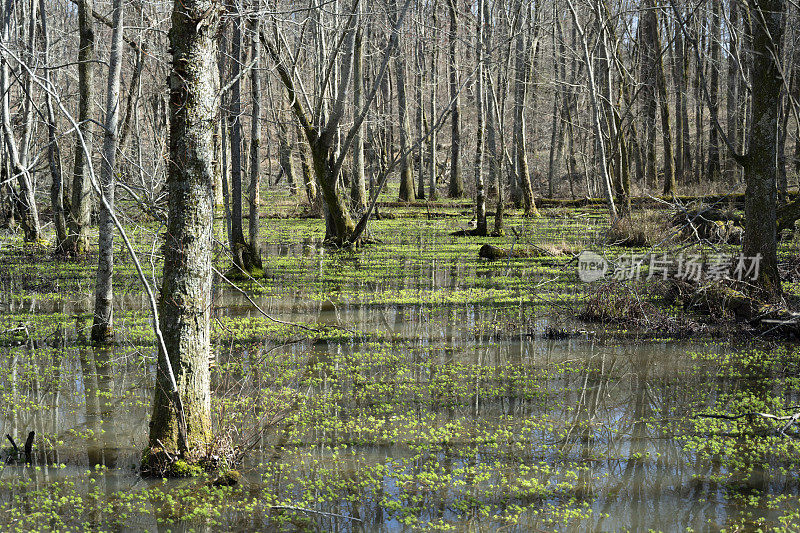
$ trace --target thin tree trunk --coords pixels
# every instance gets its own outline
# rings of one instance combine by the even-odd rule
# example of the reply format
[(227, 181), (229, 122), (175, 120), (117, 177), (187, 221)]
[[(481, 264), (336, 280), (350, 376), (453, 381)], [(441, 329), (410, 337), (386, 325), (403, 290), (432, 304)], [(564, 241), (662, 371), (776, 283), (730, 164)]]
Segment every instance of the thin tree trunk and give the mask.
[(656, 80), (660, 109), (662, 132), (662, 138), (664, 154), (664, 178), (663, 193), (666, 195), (676, 192), (676, 185), (673, 150), (672, 138), (666, 80), (663, 63), (663, 57), (660, 36), (660, 27), (658, 19), (658, 14), (654, 9), (655, 24), (653, 28), (656, 33), (652, 36), (652, 40), (655, 46), (656, 58), (654, 65), (656, 76)]
[(474, 169), (476, 188), (476, 223), (475, 234), (483, 236), (487, 234), (486, 206), (483, 170), (483, 157), (485, 102), (483, 90), (484, 84), (484, 59), (485, 37), (485, 28), (483, 4), (487, 0), (478, 0), (477, 12), (476, 59), (477, 65), (475, 85), (475, 96), (477, 120), (476, 137), (476, 147)]
[[(359, 129), (355, 134), (353, 142), (353, 175), (351, 181), (351, 200), (356, 209), (363, 212), (367, 206), (366, 182), (365, 175), (364, 143), (363, 130)], [(364, 85), (363, 72), (363, 31), (360, 24), (355, 34), (353, 73), (353, 104), (354, 114), (358, 113), (363, 105), (363, 89)]]
[[(404, 154), (408, 151), (410, 134), (408, 106), (406, 95), (406, 64), (404, 52), (398, 45), (395, 61), (395, 68), (398, 111), (399, 145), (400, 153)], [(408, 202), (415, 199), (413, 173), (412, 154), (402, 155), (399, 165), (400, 181), (399, 200)], [(399, 9), (397, 0), (393, 0), (393, 9), (391, 19), (392, 24), (396, 25)]]
[[(79, 134), (87, 145), (87, 153), (91, 153), (92, 145), (92, 123), (93, 115), (91, 109), (94, 98), (95, 40), (93, 18), (93, 0), (78, 0), (79, 47), (78, 56), (78, 89), (79, 93), (78, 112), (78, 124)], [(71, 190), (70, 216), (68, 221), (69, 231), (66, 251), (73, 254), (82, 254), (89, 250), (88, 231), (90, 223), (91, 199), (91, 187), (87, 167), (92, 161), (87, 161), (83, 150), (76, 149)]]
[(527, 87), (529, 79), (531, 54), (534, 45), (530, 36), (526, 43), (525, 34), (522, 30), (526, 10), (523, 1), (519, 0), (515, 8), (516, 12), (516, 18), (514, 26), (515, 38), (515, 58), (514, 115), (514, 155), (515, 169), (514, 184), (512, 188), (512, 197), (521, 198), (525, 216), (538, 216), (538, 212), (534, 203), (528, 163), (526, 132), (525, 103), (527, 95)]
[[(708, 93), (709, 93), (709, 104), (713, 109), (712, 113), (718, 115), (719, 71), (721, 30), (720, 19), (720, 0), (711, 0), (712, 6), (712, 17), (710, 41), (710, 58), (709, 69), (710, 71)], [(716, 127), (712, 127), (709, 135), (708, 154), (707, 175), (709, 180), (716, 181), (720, 178), (720, 161), (719, 136)]]
[[(50, 91), (45, 91), (45, 101), (48, 136), (48, 159), (51, 175), (51, 182), (50, 195), (54, 224), (56, 231), (56, 251), (63, 252), (67, 237), (66, 219), (64, 209), (64, 197), (63, 178), (61, 162), (61, 156), (57, 138), (57, 120)], [(42, 32), (42, 52), (45, 69), (44, 77), (45, 83), (49, 86), (51, 82), (49, 58), (50, 42), (45, 5), (45, 0), (39, 0), (40, 19)]]
[[(9, 65), (4, 53), (0, 59), (0, 114), (2, 114), (2, 127), (6, 150), (6, 156), (10, 164), (10, 176), (16, 175), (20, 191), (18, 205), (21, 209), (20, 218), (25, 234), (25, 240), (29, 242), (38, 242), (41, 237), (41, 230), (38, 217), (38, 213), (33, 192), (33, 182), (32, 177), (28, 169), (21, 159), (16, 142), (10, 116), (9, 87)], [(3, 30), (2, 34), (4, 46), (9, 46), (10, 36), (10, 25), (13, 14), (14, 0), (6, 0), (3, 16)]]
[(106, 204), (101, 205), (99, 217), (99, 254), (96, 281), (94, 317), (91, 335), (92, 341), (96, 343), (107, 343), (113, 339), (113, 274), (114, 258), (113, 254), (114, 232), (114, 224), (111, 213), (114, 208), (115, 169), (118, 135), (123, 36), (123, 0), (114, 0), (112, 10), (113, 27), (106, 98), (106, 115), (104, 128), (103, 159), (101, 165), (101, 191), (106, 200)]
[[(434, 129), (431, 130), (428, 144), (429, 198), (435, 201), (438, 197), (437, 181), (438, 183), (437, 170), (437, 154), (438, 132)], [(430, 81), (430, 90), (429, 114), (430, 120), (437, 116), (437, 97), (438, 75), (438, 46), (434, 43), (431, 54)], [(437, 28), (437, 2), (434, 0), (431, 7), (431, 18), (433, 27)]]
[(261, 132), (261, 72), (260, 68), (261, 46), (259, 37), (260, 31), (260, 20), (256, 17), (250, 21), (252, 60), (255, 64), (251, 67), (251, 87), (252, 109), (250, 145), (250, 163), (249, 167), (250, 177), (248, 200), (249, 200), (249, 244), (250, 260), (255, 264), (251, 264), (251, 274), (257, 269), (262, 269), (261, 252), (259, 241), (259, 211), (261, 178), (260, 167)]
[(448, 0), (448, 9), (450, 21), (449, 38), (449, 60), (448, 64), (450, 97), (451, 101), (451, 159), (450, 180), (448, 194), (450, 198), (459, 198), (463, 196), (464, 192), (463, 179), (461, 171), (461, 138), (459, 90), (457, 49), (458, 31), (458, 23), (457, 0)]

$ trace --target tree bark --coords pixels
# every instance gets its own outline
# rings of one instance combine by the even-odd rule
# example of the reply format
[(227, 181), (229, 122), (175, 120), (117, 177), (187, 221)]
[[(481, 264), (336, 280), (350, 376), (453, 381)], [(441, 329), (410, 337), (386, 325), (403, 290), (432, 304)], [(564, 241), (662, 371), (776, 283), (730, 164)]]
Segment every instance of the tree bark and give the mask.
[[(711, 0), (712, 6), (712, 17), (710, 41), (709, 86), (709, 106), (713, 108), (713, 113), (718, 115), (719, 106), (718, 102), (719, 86), (719, 81), (720, 41), (722, 37), (720, 20), (721, 16), (720, 9), (720, 0)], [(720, 160), (719, 137), (716, 127), (712, 127), (709, 136), (708, 153), (707, 176), (709, 180), (716, 181), (720, 178)]]
[[(78, 112), (78, 128), (88, 148), (87, 153), (91, 153), (92, 145), (92, 115), (91, 108), (94, 98), (95, 40), (93, 18), (93, 0), (78, 0), (79, 47), (78, 56), (78, 89), (79, 93)], [(90, 223), (91, 199), (91, 185), (87, 167), (92, 162), (87, 160), (83, 150), (76, 148), (72, 183), (67, 251), (72, 254), (82, 254), (89, 250), (88, 231)]]
[(450, 178), (448, 196), (452, 198), (459, 198), (463, 196), (464, 192), (463, 179), (461, 169), (461, 139), (460, 108), (457, 49), (458, 33), (458, 23), (457, 0), (448, 0), (448, 11), (450, 20), (449, 39), (449, 59), (448, 63), (449, 79), (449, 85), (451, 104), (451, 159)]
[(487, 236), (486, 204), (483, 172), (484, 130), (485, 103), (484, 94), (484, 65), (485, 31), (484, 12), (483, 5), (486, 0), (478, 0), (477, 12), (476, 59), (477, 64), (475, 86), (475, 97), (477, 121), (476, 136), (476, 146), (474, 168), (474, 172), (476, 187), (476, 222), (475, 235)]
[(515, 38), (515, 58), (514, 115), (514, 147), (513, 147), (515, 167), (514, 185), (512, 187), (512, 197), (521, 199), (525, 216), (538, 216), (538, 212), (534, 203), (528, 160), (526, 130), (525, 103), (528, 93), (527, 88), (530, 80), (531, 56), (535, 45), (531, 36), (526, 41), (523, 29), (523, 20), (530, 20), (525, 16), (526, 10), (524, 2), (518, 0), (516, 7), (516, 18), (514, 26)]
[[(212, 436), (209, 356), (210, 352), (210, 321), (212, 270), (211, 266), (213, 209), (213, 121), (216, 114), (216, 95), (212, 74), (214, 69), (218, 19), (217, 0), (174, 0), (170, 36), (173, 58), (170, 79), (170, 161), (167, 179), (169, 199), (168, 225), (160, 302), (161, 323), (167, 353), (159, 356), (149, 439), (151, 451), (165, 447), (168, 452), (194, 457), (203, 453)], [(174, 370), (185, 420), (180, 420), (165, 361), (167, 356)], [(186, 442), (179, 442), (179, 428), (185, 423)]]
[[(408, 107), (406, 95), (406, 64), (404, 52), (399, 45), (396, 49), (395, 67), (398, 113), (399, 143), (400, 154), (404, 154), (408, 151), (410, 134), (410, 128), (408, 114)], [(400, 179), (399, 200), (408, 202), (415, 199), (414, 183), (412, 170), (413, 166), (411, 154), (402, 155), (399, 165)], [(396, 26), (399, 8), (397, 0), (393, 0), (393, 4), (391, 20), (393, 26)], [(397, 33), (402, 34), (399, 27)]]
[[(434, 128), (430, 133), (428, 145), (429, 198), (435, 201), (438, 197), (437, 181), (438, 183), (437, 168), (437, 153), (438, 133)], [(437, 115), (437, 97), (438, 75), (438, 46), (434, 45), (430, 55), (430, 90), (429, 115), (431, 122)], [(431, 18), (433, 27), (437, 28), (437, 2), (434, 0), (431, 7)]]
[(780, 67), (774, 58), (780, 58), (783, 28), (781, 20), (785, 10), (784, 0), (749, 0), (752, 19), (753, 60), (752, 81), (760, 86), (752, 93), (752, 118), (749, 139), (749, 151), (745, 160), (744, 171), (746, 187), (745, 198), (745, 229), (743, 243), (744, 256), (761, 258), (759, 277), (754, 283), (768, 294), (777, 295), (781, 294), (781, 283), (777, 268), (776, 203), (777, 158), (777, 129), (780, 99), (783, 83)]
[[(351, 181), (351, 199), (355, 208), (363, 212), (367, 206), (366, 182), (365, 175), (364, 142), (363, 132), (360, 128), (354, 136), (353, 145), (353, 175)], [(353, 72), (353, 102), (354, 114), (358, 113), (363, 105), (363, 90), (364, 86), (363, 71), (363, 32), (360, 24), (355, 36)]]
[(261, 176), (260, 169), (261, 127), (261, 72), (260, 68), (261, 50), (261, 45), (259, 37), (260, 29), (260, 21), (257, 17), (250, 20), (252, 60), (254, 64), (251, 68), (251, 88), (252, 108), (250, 150), (250, 163), (249, 167), (250, 179), (248, 195), (249, 207), (249, 243), (251, 256), (250, 258), (255, 264), (251, 266), (261, 269), (261, 253), (259, 241), (259, 212)]
[[(52, 96), (49, 91), (45, 91), (45, 101), (48, 136), (48, 162), (51, 174), (51, 181), (50, 196), (53, 213), (53, 219), (56, 232), (56, 243), (55, 250), (63, 253), (67, 238), (67, 229), (64, 208), (64, 193), (61, 155), (57, 138), (57, 120), (53, 104)], [(49, 57), (50, 43), (45, 6), (45, 0), (39, 0), (40, 20), (42, 31), (42, 48), (43, 62), (46, 67), (44, 78), (47, 85), (51, 84)]]
[(96, 281), (94, 317), (91, 335), (92, 341), (96, 343), (107, 343), (113, 339), (113, 268), (114, 264), (113, 247), (115, 230), (111, 212), (114, 208), (115, 188), (115, 169), (118, 135), (121, 73), (123, 42), (123, 0), (113, 0), (113, 25), (106, 99), (106, 115), (104, 129), (103, 157), (100, 178), (101, 191), (106, 200), (107, 205), (101, 204), (99, 219), (99, 254)]
[[(25, 162), (21, 159), (10, 118), (9, 85), (9, 67), (7, 58), (4, 53), (0, 60), (0, 114), (2, 114), (2, 127), (6, 150), (6, 156), (10, 164), (10, 176), (16, 175), (20, 191), (19, 193), (20, 221), (25, 233), (25, 241), (30, 242), (38, 242), (41, 237), (41, 230), (38, 217), (38, 212), (33, 192), (33, 180)], [(4, 45), (9, 46), (10, 36), (10, 25), (13, 14), (14, 0), (6, 0), (3, 15), (3, 25), (2, 38)]]

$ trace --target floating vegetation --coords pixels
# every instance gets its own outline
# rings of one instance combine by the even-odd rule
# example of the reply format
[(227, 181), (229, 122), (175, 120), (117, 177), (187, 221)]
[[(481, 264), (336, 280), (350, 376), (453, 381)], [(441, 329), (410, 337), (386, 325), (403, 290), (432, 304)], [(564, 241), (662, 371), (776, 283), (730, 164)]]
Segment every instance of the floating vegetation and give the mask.
[[(789, 414), (800, 392), (798, 351), (783, 345), (738, 346), (703, 336), (680, 340), (690, 322), (655, 295), (581, 284), (566, 265), (572, 255), (603, 236), (603, 228), (589, 209), (532, 219), (508, 215), (506, 237), (452, 238), (462, 206), (436, 208), (454, 215), (411, 219), (412, 211), (400, 206), (372, 226), (378, 241), (356, 253), (332, 251), (321, 245), (324, 229), (319, 221), (275, 216), (262, 219), (264, 277), (241, 285), (248, 297), (218, 281), (214, 287), (212, 380), (215, 431), (235, 453), (206, 468), (175, 464), (188, 478), (142, 478), (139, 472), (155, 382), (155, 343), (148, 308), (132, 270), (120, 266), (115, 345), (105, 350), (89, 345), (91, 261), (63, 261), (14, 246), (4, 249), (0, 262), (8, 267), (0, 278), (0, 406), (5, 431), (21, 443), (35, 430), (31, 461), (12, 461), (0, 468), (0, 525), (4, 530), (163, 529), (368, 531), (378, 529), (418, 531), (494, 530), (795, 529), (800, 525), (799, 447), (790, 427), (782, 434), (776, 422), (764, 419), (699, 418), (694, 415)], [(486, 242), (503, 251), (541, 248), (547, 252), (487, 263), (475, 253)], [(139, 250), (154, 249), (155, 226), (137, 235)], [(159, 277), (160, 258), (153, 254), (146, 275)], [(230, 264), (222, 252), (214, 259), (221, 272)]]

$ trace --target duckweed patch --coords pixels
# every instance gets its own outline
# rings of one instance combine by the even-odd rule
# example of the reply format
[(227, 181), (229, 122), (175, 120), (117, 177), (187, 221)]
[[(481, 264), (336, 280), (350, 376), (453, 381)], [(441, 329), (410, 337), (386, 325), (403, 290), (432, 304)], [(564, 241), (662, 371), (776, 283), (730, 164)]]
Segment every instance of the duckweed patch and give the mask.
[[(379, 241), (356, 252), (331, 250), (320, 243), (325, 229), (318, 219), (263, 218), (264, 277), (241, 284), (267, 317), (238, 292), (217, 281), (214, 285), (212, 382), (215, 431), (241, 455), (241, 464), (221, 464), (187, 478), (143, 479), (138, 472), (146, 442), (155, 375), (155, 349), (148, 308), (135, 275), (123, 261), (117, 274), (116, 344), (103, 350), (85, 342), (91, 322), (92, 258), (64, 262), (12, 242), (0, 252), (0, 412), (5, 432), (15, 436), (37, 431), (32, 464), (4, 464), (0, 470), (0, 529), (11, 530), (209, 529), (222, 531), (369, 530), (456, 531), (475, 529), (513, 531), (671, 529), (701, 530), (796, 529), (800, 526), (800, 450), (792, 428), (781, 434), (770, 420), (696, 418), (695, 414), (790, 413), (800, 392), (800, 356), (793, 346), (760, 342), (745, 346), (701, 336), (686, 340), (673, 331), (621, 320), (610, 326), (578, 320), (578, 310), (594, 303), (592, 289), (579, 283), (569, 263), (571, 253), (597, 244), (606, 230), (598, 209), (556, 210), (536, 220), (509, 213), (507, 237), (453, 238), (466, 206), (444, 200), (430, 220), (404, 205), (371, 227)], [(570, 253), (484, 261), (476, 254), (483, 243), (510, 250), (549, 242)], [(150, 278), (159, 279), (158, 225), (142, 226), (134, 236)], [(220, 250), (214, 265), (224, 273), (230, 261)], [(619, 307), (605, 303), (605, 313), (620, 313)]]

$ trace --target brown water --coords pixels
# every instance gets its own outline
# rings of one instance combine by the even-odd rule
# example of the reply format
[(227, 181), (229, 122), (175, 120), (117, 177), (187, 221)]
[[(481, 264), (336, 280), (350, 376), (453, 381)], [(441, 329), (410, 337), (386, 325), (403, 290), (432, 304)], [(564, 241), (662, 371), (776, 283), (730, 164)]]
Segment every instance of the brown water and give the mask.
[[(263, 310), (283, 320), (348, 328), (354, 333), (316, 341), (298, 340), (288, 345), (225, 342), (215, 347), (217, 369), (270, 351), (270, 359), (297, 372), (285, 387), (314, 406), (307, 418), (291, 427), (278, 423), (254, 444), (242, 468), (245, 486), (255, 494), (263, 491), (331, 515), (310, 514), (309, 528), (324, 531), (411, 531), (385, 502), (405, 500), (424, 530), (440, 521), (460, 531), (519, 531), (718, 530), (735, 524), (777, 523), (779, 516), (799, 508), (797, 475), (775, 473), (748, 477), (745, 484), (721, 480), (732, 469), (726, 461), (704, 457), (685, 444), (695, 431), (686, 418), (742, 391), (755, 396), (781, 396), (786, 405), (798, 402), (796, 390), (770, 386), (771, 367), (758, 380), (719, 376), (714, 360), (689, 354), (728, 354), (749, 349), (705, 339), (686, 341), (606, 334), (599, 326), (576, 321), (551, 296), (531, 297), (531, 288), (541, 281), (522, 263), (499, 269), (455, 253), (441, 253), (420, 243), (416, 255), (387, 245), (361, 256), (331, 255), (312, 242), (269, 247), (267, 254), (283, 260), (254, 299)], [(119, 304), (119, 346), (107, 351), (77, 344), (86, 331), (89, 300), (72, 292), (37, 295), (12, 276), (3, 279), (0, 295), (0, 317), (38, 317), (36, 343), (0, 346), (3, 431), (22, 441), (29, 430), (50, 438), (50, 446), (39, 448), (32, 466), (9, 465), (0, 470), (0, 499), (5, 507), (19, 505), (21, 491), (37, 491), (55, 483), (91, 479), (109, 497), (157, 486), (180, 487), (192, 481), (142, 480), (135, 471), (146, 439), (155, 368), (151, 341), (147, 340), (146, 302), (133, 284)], [(266, 530), (277, 527), (265, 503), (257, 511), (223, 510), (221, 526), (211, 526), (201, 519), (156, 521), (153, 509), (140, 509), (123, 520), (122, 530)], [(275, 374), (253, 378), (246, 366), (233, 374), (215, 373), (217, 395), (273, 388)], [(261, 317), (238, 292), (218, 286), (215, 295), (215, 321)], [(511, 495), (504, 480), (524, 466), (536, 469), (532, 476), (548, 491), (542, 496)], [(109, 517), (101, 510), (66, 520), (74, 526), (104, 523)], [(505, 523), (494, 514), (516, 504), (525, 508), (515, 523)], [(482, 296), (461, 302), (447, 301), (449, 292), (480, 290)], [(419, 438), (421, 428), (452, 432), (445, 440)], [(794, 495), (773, 509), (767, 506), (768, 495)], [(519, 287), (496, 297), (486, 291), (508, 287), (510, 278)], [(494, 510), (487, 515), (466, 502), (477, 502)], [(86, 478), (85, 471), (97, 465), (108, 467)], [(383, 354), (355, 365), (365, 352)], [(27, 479), (24, 490), (3, 483)], [(738, 496), (755, 490), (756, 499), (748, 502)], [(424, 481), (433, 472), (448, 482)], [(90, 489), (79, 484), (74, 491), (82, 495)], [(361, 277), (348, 281), (345, 274), (355, 272)], [(383, 393), (364, 384), (382, 384)], [(47, 319), (60, 326), (46, 329)], [(281, 526), (293, 531), (297, 522)], [(240, 389), (241, 379), (253, 381)]]

